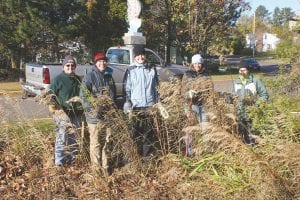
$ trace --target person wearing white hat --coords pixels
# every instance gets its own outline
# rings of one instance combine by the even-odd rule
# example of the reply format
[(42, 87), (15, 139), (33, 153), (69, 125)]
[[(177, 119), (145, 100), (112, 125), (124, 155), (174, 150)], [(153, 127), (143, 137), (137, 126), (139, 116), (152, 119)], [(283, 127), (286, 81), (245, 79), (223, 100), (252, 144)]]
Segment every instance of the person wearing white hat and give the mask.
[[(183, 79), (184, 85), (188, 82), (194, 81), (195, 79), (200, 78), (208, 77), (208, 73), (206, 72), (204, 67), (203, 64), (204, 64), (204, 60), (200, 54), (196, 54), (192, 56), (191, 69), (185, 72)], [(185, 110), (186, 114), (189, 115), (190, 110), (196, 114), (198, 118), (199, 123), (204, 122), (206, 121), (206, 117), (203, 110), (203, 105), (199, 103), (198, 99), (199, 95), (197, 95), (197, 92), (191, 89), (185, 94), (186, 103), (185, 108)], [(192, 101), (192, 105), (188, 105), (191, 103)]]
[[(209, 77), (203, 65), (204, 64), (204, 60), (200, 54), (196, 54), (192, 56), (191, 63), (191, 69), (186, 71), (182, 79), (182, 83), (184, 87), (182, 87), (186, 90), (183, 92), (185, 101), (184, 109), (185, 113), (189, 119), (190, 120), (192, 119), (191, 116), (195, 116), (197, 119), (201, 128), (204, 128), (205, 125), (204, 125), (207, 121), (206, 117), (201, 93), (195, 89), (193, 87), (195, 81), (197, 83), (199, 78), (203, 79), (207, 79)], [(189, 157), (192, 153), (192, 149), (191, 144), (192, 139), (190, 138), (187, 143), (188, 149), (187, 154)]]

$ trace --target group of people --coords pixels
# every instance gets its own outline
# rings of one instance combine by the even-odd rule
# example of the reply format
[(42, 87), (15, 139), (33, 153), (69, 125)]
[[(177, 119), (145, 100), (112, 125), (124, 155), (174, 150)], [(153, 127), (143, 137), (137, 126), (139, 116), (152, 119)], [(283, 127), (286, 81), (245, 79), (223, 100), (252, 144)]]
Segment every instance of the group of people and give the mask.
[[(105, 136), (105, 123), (102, 123), (104, 119), (104, 113), (94, 107), (92, 103), (92, 99), (96, 99), (104, 95), (109, 95), (113, 100), (115, 93), (115, 84), (112, 75), (112, 69), (107, 66), (107, 58), (104, 52), (100, 52), (95, 55), (94, 60), (95, 64), (90, 72), (85, 75), (82, 80), (75, 74), (76, 64), (75, 59), (70, 55), (66, 56), (62, 64), (63, 68), (61, 74), (56, 77), (51, 81), (51, 85), (48, 94), (53, 94), (57, 96), (57, 100), (60, 105), (60, 107), (69, 118), (71, 123), (75, 128), (80, 129), (83, 124), (82, 122), (86, 122), (89, 134), (89, 148), (91, 165), (96, 169), (101, 167), (102, 160), (101, 156), (103, 144)], [(151, 137), (151, 132), (145, 133), (145, 123), (141, 125), (140, 120), (145, 119), (145, 114), (148, 109), (158, 102), (159, 98), (158, 93), (158, 76), (155, 67), (151, 66), (146, 62), (144, 46), (136, 45), (133, 50), (134, 56), (134, 63), (126, 72), (124, 78), (124, 87), (125, 95), (124, 112), (128, 114), (136, 113), (135, 121), (132, 128), (132, 135), (137, 142), (139, 155), (146, 155), (150, 148), (151, 144), (148, 138)], [(62, 126), (60, 122), (56, 121), (55, 163), (56, 166), (61, 166), (73, 163), (75, 159), (78, 150), (75, 148), (70, 148), (70, 146), (76, 147), (76, 134), (70, 131), (64, 126)], [(70, 103), (69, 99), (80, 95), (81, 102)], [(51, 111), (54, 112), (58, 107), (50, 106)], [(145, 113), (140, 116), (139, 113)]]
[[(91, 165), (96, 168), (101, 168), (101, 154), (106, 126), (101, 126), (104, 113), (95, 109), (91, 102), (91, 98), (97, 98), (103, 95), (109, 95), (113, 100), (116, 88), (112, 75), (113, 71), (107, 65), (107, 58), (104, 52), (98, 52), (94, 58), (94, 65), (89, 73), (86, 74), (82, 80), (75, 74), (76, 62), (74, 58), (70, 55), (66, 56), (63, 62), (63, 70), (61, 74), (54, 78), (51, 82), (50, 91), (57, 96), (61, 108), (67, 115), (75, 128), (80, 128), (86, 121), (89, 134), (89, 148)], [(133, 49), (134, 57), (134, 63), (126, 72), (124, 78), (124, 98), (125, 102), (123, 106), (124, 113), (129, 115), (132, 122), (131, 135), (136, 142), (139, 154), (144, 157), (150, 154), (155, 147), (155, 142), (153, 133), (149, 124), (151, 124), (148, 110), (154, 105), (160, 101), (158, 90), (159, 82), (158, 75), (155, 66), (149, 65), (146, 59), (144, 46), (140, 45), (135, 45)], [(239, 71), (240, 76), (234, 83), (234, 93), (240, 96), (240, 104), (238, 115), (241, 121), (246, 121), (244, 99), (248, 96), (258, 96), (267, 101), (268, 97), (266, 89), (260, 80), (249, 74), (248, 66), (240, 66)], [(74, 162), (78, 150), (75, 147), (66, 152), (66, 147), (70, 145), (76, 146), (76, 137), (75, 133), (70, 133), (58, 123), (56, 122), (55, 165), (60, 166)], [(191, 68), (185, 72), (183, 80), (187, 81), (191, 81), (200, 78), (209, 76), (204, 67), (204, 60), (200, 54), (197, 54), (192, 57)], [(185, 95), (186, 100), (191, 100), (192, 105), (185, 105), (185, 112), (187, 117), (191, 111), (196, 115), (200, 124), (206, 121), (205, 108), (203, 104), (193, 100), (198, 97), (194, 90), (190, 90)], [(80, 96), (81, 102), (69, 103), (68, 100), (76, 96)]]

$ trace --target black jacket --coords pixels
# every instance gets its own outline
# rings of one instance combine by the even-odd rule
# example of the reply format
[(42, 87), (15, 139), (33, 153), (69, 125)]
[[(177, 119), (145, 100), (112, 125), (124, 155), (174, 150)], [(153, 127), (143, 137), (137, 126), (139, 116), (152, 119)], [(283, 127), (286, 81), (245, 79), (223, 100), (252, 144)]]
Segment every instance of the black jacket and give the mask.
[(199, 71), (201, 72), (197, 72), (194, 70), (189, 70), (185, 72), (184, 77), (188, 79), (192, 79), (205, 76), (209, 76), (207, 72), (205, 70)]
[[(186, 71), (182, 79), (182, 81), (185, 87), (186, 91), (183, 91), (184, 97), (186, 101), (186, 103), (190, 104), (190, 94), (189, 96), (188, 90), (191, 90), (191, 88), (189, 88), (189, 83), (192, 83), (190, 82), (195, 81), (195, 79), (203, 77), (203, 78), (207, 78), (209, 75), (204, 69), (202, 71), (198, 72), (197, 72), (194, 70), (190, 70)], [(202, 105), (203, 103), (203, 99), (202, 101), (201, 95), (200, 97), (198, 93), (192, 97), (192, 104), (195, 105)]]
[(82, 81), (82, 86), (80, 92), (80, 96), (82, 100), (83, 107), (86, 113), (87, 122), (90, 123), (96, 123), (97, 119), (101, 116), (98, 116), (97, 112), (90, 116), (87, 116), (87, 112), (91, 114), (94, 108), (93, 107), (90, 102), (89, 98), (96, 98), (101, 96), (105, 94), (108, 94), (113, 100), (115, 97), (115, 91), (116, 93), (115, 83), (112, 76), (112, 69), (107, 67), (105, 71), (104, 72), (100, 72), (98, 68), (95, 66), (93, 66), (92, 71), (85, 75), (85, 76)]

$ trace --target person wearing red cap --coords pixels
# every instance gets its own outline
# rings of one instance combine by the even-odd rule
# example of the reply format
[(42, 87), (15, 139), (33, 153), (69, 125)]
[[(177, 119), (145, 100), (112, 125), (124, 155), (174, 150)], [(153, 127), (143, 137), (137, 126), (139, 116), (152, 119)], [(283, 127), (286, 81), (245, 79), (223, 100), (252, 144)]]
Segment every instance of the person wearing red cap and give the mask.
[(99, 129), (101, 122), (102, 115), (101, 111), (95, 109), (89, 100), (91, 98), (97, 98), (103, 95), (108, 94), (113, 100), (115, 95), (115, 84), (112, 75), (112, 69), (107, 66), (107, 58), (104, 52), (100, 52), (95, 55), (94, 62), (95, 64), (92, 68), (91, 72), (87, 73), (84, 77), (82, 81), (83, 86), (80, 92), (80, 95), (85, 112), (86, 122), (87, 122), (90, 138), (90, 157), (91, 163), (93, 168), (98, 169), (101, 167), (101, 145), (102, 147), (105, 140), (105, 138), (100, 138), (100, 136), (105, 129), (103, 128)]

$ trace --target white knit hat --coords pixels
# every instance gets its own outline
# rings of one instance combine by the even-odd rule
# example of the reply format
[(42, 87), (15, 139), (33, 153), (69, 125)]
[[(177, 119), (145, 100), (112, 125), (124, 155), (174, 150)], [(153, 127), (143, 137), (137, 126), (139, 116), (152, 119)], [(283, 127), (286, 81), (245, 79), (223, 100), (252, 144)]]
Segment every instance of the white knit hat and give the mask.
[(195, 54), (192, 58), (192, 64), (194, 64), (198, 63), (203, 64), (203, 59), (201, 55), (199, 54)]

